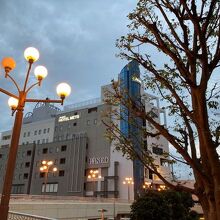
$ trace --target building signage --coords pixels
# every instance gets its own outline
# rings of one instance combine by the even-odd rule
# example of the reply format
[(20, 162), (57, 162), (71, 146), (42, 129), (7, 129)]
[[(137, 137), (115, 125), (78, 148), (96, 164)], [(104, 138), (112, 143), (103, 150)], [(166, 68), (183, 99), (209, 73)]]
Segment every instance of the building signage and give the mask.
[(109, 162), (109, 157), (105, 156), (106, 157), (97, 157), (89, 158), (88, 162), (90, 165), (97, 164), (105, 164)]
[(136, 76), (132, 76), (132, 80), (140, 84), (142, 83), (141, 79)]
[(77, 119), (79, 118), (79, 115), (74, 115), (70, 116), (61, 116), (58, 118), (58, 122), (63, 122)]

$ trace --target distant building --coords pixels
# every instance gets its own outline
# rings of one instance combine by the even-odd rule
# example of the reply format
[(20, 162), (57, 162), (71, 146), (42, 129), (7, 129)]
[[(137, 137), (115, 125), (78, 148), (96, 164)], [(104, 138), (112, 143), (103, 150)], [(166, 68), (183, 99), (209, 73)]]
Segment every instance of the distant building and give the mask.
[[(128, 188), (123, 185), (123, 180), (127, 177), (132, 177), (135, 185), (129, 189), (131, 198), (134, 198), (135, 194), (141, 190), (144, 181), (148, 181), (156, 185), (161, 183), (156, 176), (150, 173), (139, 161), (135, 160), (134, 162), (123, 157), (122, 153), (114, 150), (114, 143), (110, 143), (105, 137), (106, 128), (102, 121), (102, 113), (110, 108), (103, 100), (105, 88), (111, 89), (109, 85), (102, 87), (101, 98), (67, 106), (61, 111), (53, 105), (40, 103), (37, 104), (32, 113), (28, 113), (24, 118), (20, 138), (20, 144), (18, 152), (12, 190), (12, 194), (37, 194), (66, 195), (89, 196), (116, 197), (124, 199), (128, 199)], [(163, 114), (163, 122), (166, 126), (165, 114), (163, 110), (159, 108), (159, 102), (157, 98), (144, 93), (141, 86), (140, 75), (139, 69), (136, 63), (130, 63), (124, 67), (119, 76), (120, 80), (128, 79), (126, 87), (130, 86), (131, 95), (136, 97), (145, 103), (146, 108), (153, 108), (159, 122)], [(143, 139), (135, 128), (130, 127), (129, 130), (135, 132), (138, 138), (146, 144), (148, 149), (152, 151), (158, 164), (158, 169), (169, 177), (169, 168), (166, 161), (162, 155), (163, 151), (168, 152), (168, 142), (163, 138), (148, 138), (148, 140)], [(11, 131), (2, 132), (0, 143), (0, 191), (2, 187), (4, 175), (11, 135)], [(45, 186), (45, 173), (39, 171), (42, 160), (52, 160), (59, 171), (53, 173), (49, 173), (46, 182), (46, 189)], [(123, 132), (128, 132), (128, 124), (121, 122), (120, 126)], [(98, 171), (98, 176), (91, 178), (91, 170)], [(142, 121), (137, 121), (143, 126), (152, 126), (147, 123)], [(152, 144), (156, 143), (157, 147)], [(136, 147), (139, 147), (136, 142)]]

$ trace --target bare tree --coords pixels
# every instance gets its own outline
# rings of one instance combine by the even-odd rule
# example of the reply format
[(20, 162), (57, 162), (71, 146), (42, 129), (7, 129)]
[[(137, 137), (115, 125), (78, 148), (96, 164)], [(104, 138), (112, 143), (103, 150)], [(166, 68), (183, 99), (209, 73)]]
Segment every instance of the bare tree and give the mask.
[[(164, 106), (169, 114), (173, 119), (172, 126), (166, 127), (162, 125), (152, 116), (151, 111), (146, 111), (141, 104), (134, 103), (128, 96), (123, 95), (120, 86), (117, 82), (113, 82), (113, 87), (115, 91), (108, 97), (108, 102), (115, 105), (120, 104), (126, 106), (133, 115), (149, 122), (156, 130), (156, 132), (140, 130), (145, 135), (154, 137), (161, 135), (166, 138), (169, 142), (176, 150), (182, 158), (182, 162), (188, 165), (192, 168), (195, 179), (194, 190), (179, 184), (174, 184), (170, 182), (159, 173), (154, 165), (154, 161), (151, 154), (146, 150), (142, 149), (141, 153), (135, 152), (130, 139), (122, 134), (118, 126), (114, 123), (108, 124), (108, 131), (112, 140), (117, 140), (117, 149), (122, 150), (125, 154), (131, 158), (138, 158), (150, 169), (160, 177), (168, 186), (177, 190), (187, 191), (197, 195), (204, 211), (205, 218), (211, 220), (220, 220), (220, 164), (218, 151), (219, 143), (220, 120), (217, 116), (219, 105), (219, 88), (217, 84), (213, 82), (218, 71), (220, 56), (220, 1), (214, 0), (202, 0), (198, 1), (192, 0), (139, 0), (136, 9), (127, 16), (131, 22), (128, 26), (129, 32), (126, 36), (122, 36), (117, 42), (117, 47), (121, 50), (120, 56), (129, 60), (136, 60), (146, 71), (144, 78), (145, 87), (157, 93), (166, 103)], [(123, 116), (115, 110), (110, 113), (120, 119)], [(129, 123), (135, 123), (135, 121), (130, 120)]]

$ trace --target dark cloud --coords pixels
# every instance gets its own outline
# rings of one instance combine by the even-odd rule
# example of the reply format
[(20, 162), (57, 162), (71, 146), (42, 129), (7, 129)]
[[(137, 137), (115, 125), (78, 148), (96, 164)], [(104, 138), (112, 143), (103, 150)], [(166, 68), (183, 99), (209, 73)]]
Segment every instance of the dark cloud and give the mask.
[[(115, 77), (126, 62), (115, 57), (117, 50), (115, 47), (115, 40), (127, 31), (126, 26), (128, 22), (126, 15), (135, 8), (136, 0), (131, 0), (127, 1), (123, 0), (73, 0), (39, 0), (35, 1), (25, 0), (2, 1), (0, 9), (1, 28), (0, 43), (0, 60), (5, 56), (13, 56), (18, 64), (13, 74), (19, 82), (22, 82), (26, 69), (26, 64), (23, 57), (23, 52), (26, 47), (33, 46), (39, 49), (41, 55), (38, 64), (45, 65), (48, 69), (49, 75), (42, 84), (42, 88), (33, 90), (31, 96), (42, 98), (48, 96), (52, 98), (56, 98), (55, 89), (57, 84), (61, 81), (69, 82), (72, 87), (72, 92), (71, 96), (66, 103), (73, 103), (100, 96), (100, 89), (101, 85), (109, 83), (111, 79)], [(0, 108), (0, 131), (10, 129), (12, 124), (12, 119), (10, 119), (10, 111), (7, 106), (7, 96), (0, 94), (1, 103)], [(5, 80), (1, 69), (0, 82), (0, 87), (14, 91), (11, 84)], [(26, 112), (32, 109), (33, 105), (27, 105)], [(31, 80), (34, 81), (33, 75)]]

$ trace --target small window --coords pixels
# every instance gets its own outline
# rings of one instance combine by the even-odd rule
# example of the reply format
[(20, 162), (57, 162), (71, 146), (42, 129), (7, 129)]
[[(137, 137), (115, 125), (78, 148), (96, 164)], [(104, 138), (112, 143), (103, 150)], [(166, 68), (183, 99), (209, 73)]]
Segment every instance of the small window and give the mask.
[(60, 126), (59, 129), (60, 131), (63, 130), (63, 126)]
[(46, 143), (48, 143), (48, 138), (46, 138)]
[(45, 139), (42, 139), (42, 143), (44, 144), (45, 143)]
[(30, 136), (30, 132), (28, 132), (27, 134), (28, 138)]
[(75, 111), (74, 115), (78, 115), (77, 111), (76, 113)]
[(161, 166), (165, 167), (169, 167), (169, 163), (168, 160), (161, 158), (160, 160)]
[(39, 175), (40, 178), (43, 178), (45, 176), (45, 172), (41, 172)]
[(161, 155), (163, 154), (163, 149), (158, 147), (153, 147), (152, 150), (154, 154)]
[(26, 162), (25, 165), (26, 168), (30, 167), (30, 162)]
[(39, 136), (41, 133), (41, 128), (38, 132)]
[(35, 130), (34, 133), (34, 135), (37, 135), (37, 130)]
[(64, 176), (65, 172), (64, 170), (59, 170), (59, 176)]
[(47, 154), (48, 152), (48, 148), (43, 148), (42, 152), (43, 154)]
[(23, 137), (26, 137), (26, 132), (24, 132)]
[(48, 134), (50, 132), (50, 128), (48, 128), (47, 131)]
[(40, 140), (37, 140), (37, 144), (40, 144)]
[(49, 153), (53, 153), (53, 147), (50, 147), (49, 149)]
[(60, 160), (60, 164), (65, 164), (66, 159), (65, 158), (61, 158)]
[(43, 131), (44, 135), (46, 133), (46, 129), (44, 129)]
[(66, 151), (67, 149), (67, 145), (62, 145), (61, 147), (61, 151)]
[(0, 158), (4, 157), (2, 156), (4, 155), (0, 154)]
[(88, 109), (88, 113), (97, 112), (97, 107), (92, 108)]
[(97, 122), (97, 119), (94, 119), (94, 123), (96, 126)]
[(90, 120), (87, 120), (87, 125), (90, 125)]
[(24, 173), (23, 177), (24, 179), (28, 179), (28, 173)]
[(32, 152), (33, 151), (29, 150), (27, 152), (27, 156), (31, 156)]
[(75, 122), (74, 121), (73, 126), (77, 126), (77, 123)]

